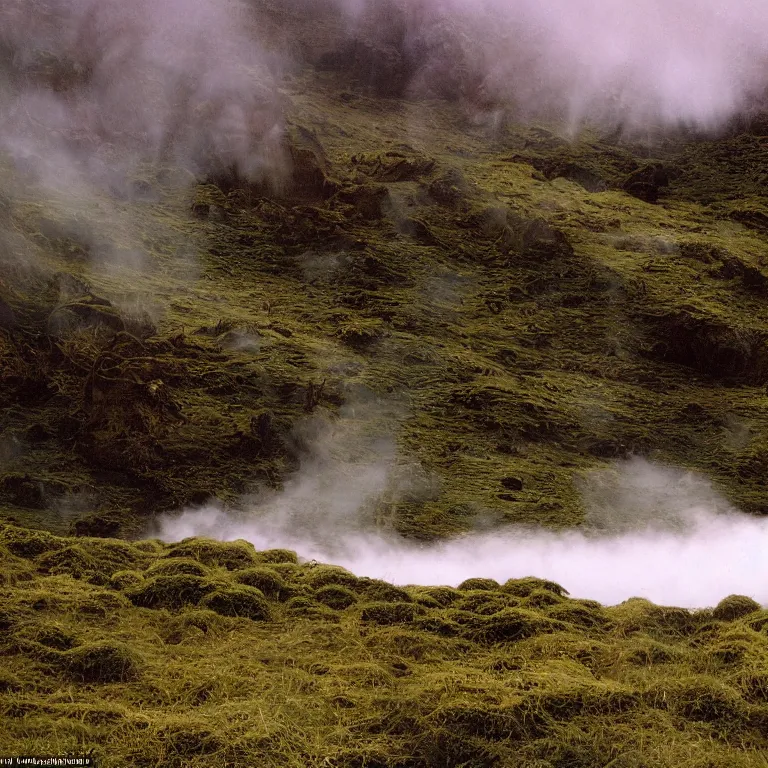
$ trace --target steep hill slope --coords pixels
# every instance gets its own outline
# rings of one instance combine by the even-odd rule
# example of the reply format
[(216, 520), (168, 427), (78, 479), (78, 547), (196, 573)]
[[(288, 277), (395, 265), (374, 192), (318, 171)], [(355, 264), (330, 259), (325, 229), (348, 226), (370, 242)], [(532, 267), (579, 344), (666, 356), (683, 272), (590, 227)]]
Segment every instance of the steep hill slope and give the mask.
[[(290, 78), (288, 148), (293, 157), (293, 183), (276, 193), (223, 176), (181, 189), (148, 169), (123, 199), (64, 196), (26, 182), (7, 204), (2, 306), (15, 325), (2, 336), (5, 457), (2, 497), (6, 515), (66, 531), (46, 510), (66, 507), (82, 529), (137, 532), (148, 515), (214, 496), (230, 500), (256, 483), (276, 483), (297, 464), (289, 432), (310, 410), (333, 411), (353, 397), (389, 399), (403, 408), (396, 430), (401, 455), (439, 478), (440, 498), (400, 504), (397, 528), (408, 535), (436, 536), (455, 527), (443, 516), (458, 505), (475, 504), (513, 521), (570, 526), (583, 518), (573, 477), (616, 458), (636, 453), (704, 471), (741, 509), (761, 513), (764, 508), (766, 321), (765, 235), (758, 172), (765, 152), (759, 135), (654, 145), (613, 144), (589, 132), (570, 143), (546, 127), (512, 125), (492, 132), (469, 125), (460, 107), (443, 102), (383, 101), (341, 90), (332, 77), (310, 71)], [(669, 181), (653, 204), (645, 198), (654, 173)], [(81, 520), (78, 505), (102, 510), (103, 522)]]

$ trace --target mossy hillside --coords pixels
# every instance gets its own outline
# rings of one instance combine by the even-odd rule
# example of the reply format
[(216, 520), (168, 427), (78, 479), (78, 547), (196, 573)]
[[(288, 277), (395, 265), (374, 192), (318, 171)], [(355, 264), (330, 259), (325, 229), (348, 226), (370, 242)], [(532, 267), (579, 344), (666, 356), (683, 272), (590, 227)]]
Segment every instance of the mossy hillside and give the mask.
[[(87, 195), (65, 199), (30, 185), (10, 199), (8, 212), (20, 248), (39, 265), (31, 271), (9, 261), (3, 296), (19, 325), (0, 340), (5, 387), (4, 432), (14, 445), (1, 486), (5, 514), (25, 523), (102, 535), (139, 530), (145, 515), (216, 497), (229, 501), (259, 484), (276, 486), (298, 465), (290, 430), (313, 408), (331, 412), (362, 387), (380, 397), (407, 399), (410, 417), (396, 427), (401, 455), (441, 479), (437, 496), (401, 500), (392, 517), (400, 532), (427, 538), (465, 530), (481, 508), (506, 521), (565, 525), (579, 522), (583, 513), (573, 478), (618, 457), (639, 453), (702, 470), (737, 504), (753, 512), (763, 510), (765, 331), (762, 266), (764, 234), (751, 220), (725, 215), (719, 202), (687, 194), (685, 184), (700, 184), (718, 142), (687, 143), (684, 136), (650, 148), (589, 133), (570, 143), (549, 128), (508, 125), (494, 135), (469, 123), (458, 104), (387, 100), (388, 121), (382, 121), (382, 103), (359, 90), (354, 99), (339, 99), (340, 82), (308, 70), (292, 77), (289, 140), (301, 183), (277, 196), (234, 179), (214, 178), (184, 192), (150, 169), (142, 171), (154, 197), (112, 199), (102, 212)], [(624, 190), (624, 175), (655, 161), (677, 169), (652, 205)], [(144, 252), (140, 263), (117, 259), (109, 270), (102, 266), (106, 228), (111, 250)], [(596, 187), (572, 171), (580, 163), (606, 181)], [(61, 243), (79, 243), (91, 254), (76, 258)], [(759, 160), (759, 144), (745, 139), (739, 147)]]
[[(569, 598), (559, 585), (536, 578), (513, 580), (501, 585), (485, 579), (472, 579), (458, 588), (397, 587), (322, 565), (302, 564), (281, 573), (280, 590), (269, 594), (240, 580), (270, 573), (268, 565), (226, 568), (231, 545), (199, 539), (159, 546), (102, 539), (62, 538), (3, 525), (3, 542), (16, 542), (17, 553), (3, 558), (4, 572), (17, 559), (30, 564), (28, 579), (3, 586), (0, 749), (12, 753), (93, 750), (103, 764), (225, 765), (234, 761), (286, 766), (375, 764), (384, 766), (533, 765), (621, 765), (696, 766), (715, 765), (762, 766), (768, 710), (768, 646), (761, 609), (743, 596), (730, 596), (712, 610), (693, 611), (659, 607), (638, 598), (614, 607)], [(212, 586), (185, 601), (141, 602), (133, 582), (98, 585), (82, 571), (82, 561), (111, 548), (120, 554), (107, 569), (130, 563), (138, 581), (175, 594), (170, 578), (207, 579)], [(62, 558), (52, 574), (49, 556), (81, 549), (78, 557)], [(18, 547), (22, 536), (37, 536), (37, 546)], [(270, 556), (250, 550), (255, 561)], [(431, 593), (432, 605), (418, 602)]]

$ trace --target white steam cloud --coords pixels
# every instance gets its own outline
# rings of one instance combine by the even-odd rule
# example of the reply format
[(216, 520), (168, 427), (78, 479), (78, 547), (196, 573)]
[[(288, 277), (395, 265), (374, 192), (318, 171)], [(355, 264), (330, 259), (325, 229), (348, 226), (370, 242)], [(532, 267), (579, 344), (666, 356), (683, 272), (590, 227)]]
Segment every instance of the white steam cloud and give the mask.
[(0, 72), (0, 143), (14, 158), (27, 158), (51, 185), (71, 183), (71, 175), (114, 179), (140, 161), (178, 163), (195, 169), (232, 168), (253, 179), (265, 179), (278, 172), (281, 117), (273, 76), (255, 40), (246, 7), (228, 0), (51, 0), (46, 3), (7, 0), (0, 11), (0, 51), (3, 60)]
[[(518, 116), (558, 116), (575, 125), (584, 120), (620, 122), (633, 127), (645, 127), (650, 123), (683, 124), (712, 129), (741, 111), (753, 109), (763, 98), (768, 80), (768, 6), (760, 0), (631, 0), (345, 0), (338, 0), (362, 30), (382, 23), (387, 15), (401, 19), (403, 46), (420, 69), (413, 83), (416, 93), (462, 89), (471, 100), (512, 100)], [(395, 38), (385, 25), (379, 41), (389, 45)]]
[[(250, 6), (237, 0), (4, 0), (0, 5), (0, 159), (4, 179), (3, 192), (17, 209), (38, 212), (37, 222), (30, 214), (23, 226), (53, 241), (61, 240), (74, 245), (72, 262), (85, 261), (91, 267), (90, 278), (152, 274), (160, 270), (186, 289), (198, 277), (197, 241), (176, 223), (189, 209), (184, 199), (200, 177), (231, 173), (272, 190), (281, 187), (290, 173), (283, 141), (283, 98), (278, 93), (281, 59), (265, 51)], [(135, 294), (109, 297), (125, 315), (160, 320), (167, 302), (142, 283)], [(19, 248), (4, 248), (0, 262), (8, 270), (12, 252), (19, 267), (49, 273), (44, 255), (31, 240), (26, 241), (11, 228), (0, 234), (0, 243), (15, 237)], [(166, 209), (148, 204), (166, 202)], [(54, 324), (48, 330), (65, 333)]]
[(589, 514), (582, 528), (561, 531), (513, 526), (475, 532), (437, 543), (426, 544), (405, 539), (393, 532), (380, 512), (395, 498), (437, 498), (440, 489), (434, 479), (399, 466), (392, 442), (383, 438), (367, 443), (367, 457), (356, 448), (350, 452), (350, 430), (341, 422), (315, 431), (305, 462), (280, 493), (244, 502), (239, 510), (225, 509), (215, 504), (160, 518), (157, 536), (171, 542), (195, 535), (225, 540), (247, 539), (259, 549), (289, 548), (303, 558), (341, 565), (357, 575), (381, 578), (397, 584), (456, 585), (470, 577), (489, 577), (501, 581), (533, 575), (558, 582), (575, 597), (595, 599), (610, 605), (638, 595), (658, 603), (692, 608), (712, 606), (731, 593), (745, 594), (768, 604), (768, 567), (763, 556), (768, 546), (768, 521), (736, 512), (703, 478), (636, 458), (584, 479), (582, 490)]

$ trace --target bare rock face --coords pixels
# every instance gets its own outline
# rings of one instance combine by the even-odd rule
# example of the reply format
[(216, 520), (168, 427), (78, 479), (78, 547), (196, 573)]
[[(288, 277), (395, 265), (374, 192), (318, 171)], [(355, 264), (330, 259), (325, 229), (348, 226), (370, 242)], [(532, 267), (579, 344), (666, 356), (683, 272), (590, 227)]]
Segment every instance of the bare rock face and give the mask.
[[(232, 165), (210, 176), (208, 180), (225, 195), (239, 189), (244, 197), (253, 200), (259, 198), (274, 198), (302, 203), (325, 200), (335, 194), (339, 188), (339, 183), (331, 177), (331, 166), (322, 145), (313, 132), (300, 125), (288, 125), (283, 133), (281, 143), (277, 151), (280, 156), (281, 173), (252, 178), (240, 172), (236, 165)], [(206, 216), (210, 214), (210, 205), (197, 203), (193, 207), (193, 213)]]
[(672, 175), (669, 169), (660, 163), (653, 163), (640, 168), (628, 176), (623, 185), (623, 189), (629, 194), (646, 202), (653, 203), (657, 202), (661, 190), (669, 185)]

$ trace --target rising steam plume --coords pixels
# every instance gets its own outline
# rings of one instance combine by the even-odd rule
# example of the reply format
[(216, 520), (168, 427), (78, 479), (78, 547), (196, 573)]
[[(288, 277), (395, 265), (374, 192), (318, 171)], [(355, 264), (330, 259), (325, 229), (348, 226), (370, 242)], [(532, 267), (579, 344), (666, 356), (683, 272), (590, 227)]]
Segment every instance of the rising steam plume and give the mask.
[(583, 121), (618, 123), (640, 129), (655, 125), (683, 125), (714, 130), (738, 113), (751, 111), (763, 104), (768, 75), (768, 6), (756, 0), (738, 0), (729, 3), (707, 0), (473, 0), (337, 0), (362, 33), (375, 36), (384, 45), (401, 45), (414, 62), (413, 93), (445, 95), (460, 92), (476, 102), (511, 102), (518, 117), (554, 116), (574, 126)]
[(499, 581), (531, 575), (556, 581), (574, 596), (614, 604), (637, 595), (658, 603), (686, 607), (710, 607), (729, 594), (745, 594), (768, 604), (768, 572), (763, 555), (768, 545), (768, 520), (741, 514), (718, 495), (707, 481), (699, 476), (636, 458), (582, 479), (581, 489), (587, 512), (583, 527), (559, 532), (530, 527), (508, 526), (473, 532), (439, 543), (420, 543), (403, 539), (376, 516), (383, 499), (394, 500), (406, 493), (410, 499), (433, 492), (429, 477), (401, 471), (392, 440), (379, 436), (362, 451), (359, 436), (352, 440), (352, 427), (342, 421), (315, 428), (300, 470), (286, 482), (282, 492), (244, 502), (239, 509), (226, 509), (214, 504), (162, 517), (153, 533), (170, 542), (191, 536), (206, 536), (223, 540), (246, 539), (259, 549), (289, 548), (303, 558), (338, 564), (361, 576), (379, 577), (397, 584), (443, 584), (455, 586), (469, 577), (489, 577)]
[(256, 180), (280, 174), (279, 143), (282, 117), (273, 76), (260, 49), (245, 7), (222, 0), (126, 0), (49, 0), (45, 2), (7, 0), (0, 11), (1, 101), (0, 142), (16, 158), (27, 158), (52, 180), (64, 165), (91, 178), (114, 177), (136, 162), (180, 163), (199, 171), (228, 166)]
[[(275, 45), (273, 27), (264, 23), (263, 4), (224, 0), (7, 0), (0, 10), (0, 146), (54, 183), (69, 184), (73, 175), (85, 174), (88, 179), (109, 177), (113, 187), (136, 162), (179, 163), (198, 173), (230, 169), (254, 181), (280, 187), (289, 172), (281, 136), (286, 102), (277, 89), (293, 58), (312, 59), (310, 42), (300, 36), (289, 51)], [(334, 13), (337, 39), (362, 39), (388, 57), (393, 51), (408, 61), (407, 93), (464, 99), (475, 106), (506, 103), (517, 117), (556, 116), (574, 125), (585, 119), (643, 126), (654, 123), (686, 124), (709, 129), (761, 104), (768, 80), (768, 8), (755, 0), (739, 0), (726, 4), (711, 0), (616, 0), (311, 0), (275, 0), (298, 17)]]

